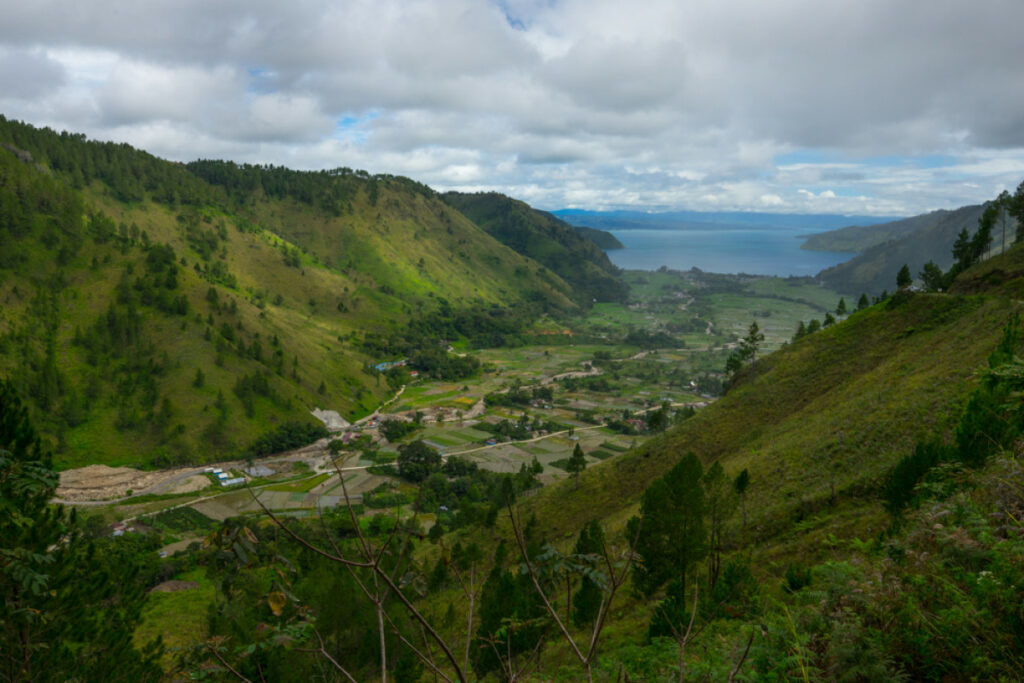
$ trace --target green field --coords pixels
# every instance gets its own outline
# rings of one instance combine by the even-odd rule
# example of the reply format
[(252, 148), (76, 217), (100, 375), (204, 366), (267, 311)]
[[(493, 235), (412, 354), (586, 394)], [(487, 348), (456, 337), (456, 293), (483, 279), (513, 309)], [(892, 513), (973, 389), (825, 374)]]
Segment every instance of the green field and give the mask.
[(324, 473), (296, 481), (292, 483), (285, 483), (268, 486), (263, 490), (274, 491), (299, 492), (307, 492), (325, 481), (333, 475), (330, 473)]

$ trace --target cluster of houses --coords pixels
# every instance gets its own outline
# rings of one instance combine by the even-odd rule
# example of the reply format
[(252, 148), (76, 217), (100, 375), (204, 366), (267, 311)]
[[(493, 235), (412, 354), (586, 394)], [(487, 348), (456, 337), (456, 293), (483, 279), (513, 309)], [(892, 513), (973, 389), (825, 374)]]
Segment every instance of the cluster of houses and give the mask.
[(131, 533), (136, 531), (134, 527), (120, 521), (112, 524), (111, 527), (111, 535), (115, 537), (121, 536), (127, 533)]
[(224, 472), (220, 467), (208, 467), (204, 470), (218, 481), (222, 487), (225, 487), (243, 483), (246, 481), (244, 477), (231, 477), (230, 473)]
[(347, 445), (351, 442), (359, 438), (360, 434), (355, 431), (346, 431), (339, 437), (343, 444)]

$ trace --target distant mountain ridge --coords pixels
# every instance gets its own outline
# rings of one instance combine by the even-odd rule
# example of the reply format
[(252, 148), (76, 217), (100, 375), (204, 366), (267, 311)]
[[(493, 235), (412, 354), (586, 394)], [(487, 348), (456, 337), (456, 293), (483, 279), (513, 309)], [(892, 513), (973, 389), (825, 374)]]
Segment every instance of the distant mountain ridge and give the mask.
[(877, 245), (903, 238), (928, 227), (948, 216), (949, 210), (938, 210), (928, 213), (890, 222), (872, 225), (853, 225), (829, 231), (807, 235), (801, 249), (813, 251), (842, 251), (859, 253)]
[[(987, 204), (965, 206), (954, 210), (941, 210), (885, 224), (873, 226), (853, 226), (808, 237), (803, 247), (807, 249), (835, 250), (844, 247), (849, 249), (856, 248), (860, 253), (850, 260), (821, 272), (818, 276), (824, 284), (838, 291), (853, 294), (864, 292), (875, 295), (895, 287), (897, 273), (906, 264), (915, 278), (929, 260), (945, 270), (953, 264), (952, 248), (959, 231), (964, 230), (973, 235), (978, 227), (978, 222)], [(992, 251), (1001, 250), (1003, 222), (999, 221), (993, 233)], [(1017, 224), (1008, 216), (1005, 222), (1007, 246), (1012, 243)]]
[(578, 209), (560, 209), (551, 213), (572, 225), (582, 225), (604, 229), (678, 229), (682, 226), (705, 228), (718, 225), (770, 228), (785, 228), (807, 232), (822, 231), (845, 227), (852, 224), (869, 225), (889, 222), (899, 217), (886, 217), (831, 214), (789, 214), (733, 211), (723, 212), (681, 211), (657, 212), (646, 212), (629, 210), (593, 211)]

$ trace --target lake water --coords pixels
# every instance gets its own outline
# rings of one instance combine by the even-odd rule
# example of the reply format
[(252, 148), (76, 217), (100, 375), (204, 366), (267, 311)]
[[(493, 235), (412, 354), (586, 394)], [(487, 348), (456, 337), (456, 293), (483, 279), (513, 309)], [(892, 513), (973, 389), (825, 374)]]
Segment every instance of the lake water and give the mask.
[(822, 252), (806, 251), (799, 248), (803, 241), (791, 230), (723, 226), (706, 229), (607, 229), (627, 248), (607, 252), (611, 261), (620, 268), (639, 270), (656, 270), (663, 265), (676, 270), (689, 270), (692, 266), (708, 272), (725, 273), (741, 273), (783, 276), (812, 276), (824, 269), (850, 259), (856, 254), (839, 252)]

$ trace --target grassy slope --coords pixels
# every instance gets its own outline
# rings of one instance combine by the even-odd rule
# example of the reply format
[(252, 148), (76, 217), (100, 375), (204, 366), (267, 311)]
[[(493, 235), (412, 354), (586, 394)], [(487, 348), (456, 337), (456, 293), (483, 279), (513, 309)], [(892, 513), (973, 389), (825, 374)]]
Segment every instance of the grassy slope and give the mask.
[(968, 269), (959, 275), (951, 287), (951, 294), (967, 294), (979, 292), (995, 293), (1008, 298), (1019, 299), (1024, 291), (1024, 248), (1018, 245), (1007, 250)]
[(447, 298), (455, 305), (479, 302), (504, 304), (520, 300), (525, 291), (535, 290), (561, 307), (572, 308), (570, 287), (548, 269), (492, 239), (464, 216), (435, 197), (409, 192), (402, 183), (383, 180), (378, 185), (378, 196), (373, 203), (364, 193), (355, 198), (350, 212), (341, 216), (330, 216), (295, 201), (263, 202), (251, 208), (259, 222), (318, 258), (323, 263), (353, 277), (361, 286), (390, 288), (407, 300), (418, 301), (421, 309), (425, 300), (436, 295)]
[[(199, 451), (201, 460), (230, 456), (279, 419), (298, 418), (317, 405), (355, 412), (369, 410), (385, 392), (359, 375), (359, 368), (369, 359), (351, 349), (343, 349), (336, 339), (359, 325), (358, 315), (344, 321), (333, 305), (320, 314), (307, 304), (310, 299), (326, 299), (349, 284), (346, 279), (322, 269), (310, 268), (303, 277), (298, 270), (284, 267), (272, 235), (240, 232), (232, 228), (228, 232), (226, 264), (239, 280), (239, 290), (209, 284), (190, 268), (179, 269), (179, 291), (189, 297), (190, 314), (182, 318), (144, 309), (143, 344), (151, 344), (156, 358), (165, 354), (171, 365), (160, 379), (160, 395), (169, 398), (175, 410), (174, 422), (186, 426), (186, 434), (172, 443), (152, 430), (119, 430), (115, 426), (118, 385), (100, 376), (86, 361), (82, 350), (72, 343), (75, 330), (90, 328), (116, 298), (113, 288), (128, 267), (137, 273), (143, 270), (144, 252), (137, 246), (122, 253), (112, 245), (84, 244), (75, 259), (62, 269), (68, 285), (59, 295), (58, 365), (67, 386), (81, 394), (95, 377), (100, 387), (87, 421), (65, 432), (56, 453), (58, 465), (70, 466), (100, 462), (111, 464), (138, 464), (146, 452), (160, 445)], [(285, 374), (271, 378), (274, 388), (291, 406), (277, 406), (258, 398), (253, 419), (246, 419), (231, 390), (238, 377), (264, 371), (262, 364), (231, 352), (223, 353), (221, 366), (216, 365), (218, 331), (224, 323), (252, 342), (258, 333), (266, 357), (274, 352), (270, 341), (276, 334), (287, 359)], [(5, 309), (3, 327), (33, 326), (32, 284), (53, 268), (44, 249), (18, 273), (8, 273), (0, 290)], [(191, 263), (195, 257), (176, 233), (174, 218), (165, 208), (148, 204), (127, 208), (99, 198), (92, 205), (102, 207), (115, 219), (141, 224), (153, 241), (169, 243)], [(230, 404), (230, 428), (223, 438), (209, 442), (200, 435), (214, 420), (213, 405), (220, 390)], [(268, 290), (285, 297), (281, 305), (267, 304), (261, 310), (253, 293)], [(211, 286), (220, 293), (221, 310), (216, 312), (205, 299)], [(0, 366), (10, 370), (18, 361), (18, 353), (3, 353)], [(202, 389), (191, 386), (198, 368), (207, 377)], [(228, 301), (237, 303), (237, 313), (228, 313)], [(103, 265), (94, 271), (89, 265), (94, 257)], [(204, 338), (208, 327), (215, 332), (210, 342)], [(321, 381), (327, 386), (324, 395), (316, 393)], [(205, 323), (207, 315), (212, 316), (213, 326)]]
[(623, 300), (629, 291), (618, 278), (618, 271), (599, 247), (568, 224), (548, 213), (536, 210), (522, 202), (496, 193), (467, 194), (450, 192), (443, 195), (444, 200), (475, 222), (489, 234), (519, 253), (530, 257), (550, 268), (573, 286), (580, 300), (614, 301)]
[(859, 226), (851, 226), (808, 235), (800, 249), (816, 251), (831, 251), (862, 252), (869, 248), (902, 238), (933, 225), (950, 212), (945, 210), (941, 210), (877, 225)]
[[(735, 512), (725, 533), (726, 553), (746, 558), (768, 595), (773, 594), (789, 564), (807, 565), (848, 556), (853, 540), (877, 537), (889, 524), (877, 493), (886, 471), (919, 440), (948, 437), (974, 384), (975, 375), (1002, 335), (1003, 325), (1022, 306), (998, 294), (961, 296), (919, 294), (898, 306), (877, 305), (852, 316), (846, 321), (787, 346), (749, 368), (739, 386), (683, 424), (639, 448), (588, 467), (576, 483), (569, 479), (548, 487), (521, 501), (523, 520), (535, 514), (544, 537), (569, 552), (582, 525), (597, 518), (621, 552), (626, 521), (638, 512), (640, 496), (646, 487), (688, 452), (695, 452), (706, 465), (720, 460), (730, 480), (746, 467), (752, 479), (746, 502), (747, 525), (741, 525), (741, 512)], [(645, 632), (655, 604), (627, 591), (621, 592), (601, 650), (611, 663), (634, 656), (638, 635)], [(509, 523), (502, 517), (494, 531), (473, 533), (486, 548), (510, 536)], [(563, 644), (555, 642), (549, 657), (570, 657)]]
[[(369, 330), (387, 334), (418, 314), (434, 310), (436, 298), (447, 297), (455, 308), (485, 303), (514, 305), (527, 299), (546, 301), (556, 308), (572, 308), (568, 286), (546, 268), (509, 250), (437, 199), (410, 191), (402, 182), (383, 181), (377, 185), (377, 206), (371, 206), (365, 192), (355, 197), (345, 218), (337, 218), (289, 200), (254, 199), (245, 207), (208, 198), (202, 204), (175, 208), (148, 200), (120, 202), (103, 182), (95, 180), (77, 192), (88, 213), (103, 212), (117, 225), (135, 225), (151, 242), (170, 245), (180, 263), (174, 296), (185, 295), (190, 310), (186, 316), (163, 313), (149, 306), (139, 307), (141, 330), (137, 346), (128, 355), (92, 364), (74, 336), (93, 327), (116, 299), (116, 286), (130, 269), (129, 281), (145, 272), (146, 251), (141, 238), (94, 239), (87, 219), (81, 235), (66, 237), (39, 227), (9, 243), (24, 259), (0, 270), (0, 373), (12, 376), (24, 395), (32, 399), (36, 422), (53, 441), (59, 468), (96, 463), (144, 465), (158, 448), (175, 462), (213, 460), (236, 457), (256, 436), (286, 419), (310, 420), (307, 412), (318, 405), (352, 417), (368, 413), (388, 394), (387, 386), (362, 368), (377, 360), (360, 351), (357, 340)], [(256, 397), (249, 416), (232, 390), (239, 377), (266, 374), (276, 398)], [(202, 231), (223, 230), (215, 254), (204, 260), (187, 238), (182, 216), (193, 216)], [(57, 374), (50, 399), (40, 397), (50, 331)], [(212, 283), (195, 269), (221, 263), (236, 280), (234, 288)], [(220, 337), (225, 327), (249, 346), (261, 345), (263, 362), (247, 357)], [(156, 378), (155, 398), (140, 401), (136, 382), (145, 373)], [(118, 415), (127, 409), (138, 414), (136, 427), (118, 427)], [(225, 396), (227, 419), (218, 424), (217, 393)], [(32, 174), (53, 175), (41, 163), (19, 167)], [(71, 255), (61, 264), (55, 256), (58, 246), (71, 245)], [(153, 362), (164, 368), (159, 372), (140, 371), (138, 364)], [(203, 387), (192, 386), (198, 369), (206, 377)], [(286, 265), (284, 251), (297, 255), (298, 265)], [(0, 149), (10, 163), (21, 164), (8, 149)], [(216, 306), (206, 299), (211, 288), (218, 294)]]
[(945, 270), (952, 264), (952, 246), (959, 231), (965, 228), (973, 235), (984, 206), (972, 205), (949, 211), (937, 212), (927, 215), (919, 228), (907, 235), (888, 242), (870, 247), (853, 259), (823, 271), (819, 275), (824, 284), (837, 291), (855, 295), (865, 292), (871, 295), (878, 295), (881, 291), (894, 289), (898, 271), (905, 263), (915, 278), (926, 262), (933, 261)]
[(599, 509), (601, 517), (620, 520), (636, 507), (641, 491), (688, 452), (697, 453), (705, 464), (720, 459), (730, 478), (746, 467), (751, 474), (746, 541), (764, 543), (790, 531), (796, 523), (828, 507), (834, 491), (836, 506), (854, 505), (854, 515), (874, 516), (879, 508), (875, 493), (880, 476), (900, 457), (911, 451), (916, 440), (948, 433), (973, 385), (971, 379), (1000, 337), (1002, 327), (1017, 305), (999, 297), (918, 295), (889, 311), (883, 304), (854, 315), (844, 323), (805, 338), (765, 358), (747, 370), (741, 385), (684, 424), (641, 448), (586, 470), (578, 487), (566, 483), (543, 491), (528, 502), (554, 538), (569, 538)]

